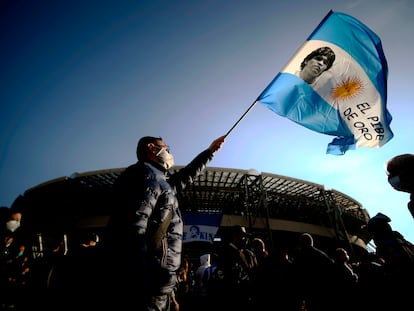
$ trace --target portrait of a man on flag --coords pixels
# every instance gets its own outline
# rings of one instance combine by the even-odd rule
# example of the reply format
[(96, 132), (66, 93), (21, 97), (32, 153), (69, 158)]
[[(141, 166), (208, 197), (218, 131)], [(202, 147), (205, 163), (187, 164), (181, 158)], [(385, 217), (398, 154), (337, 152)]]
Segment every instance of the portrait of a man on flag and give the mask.
[[(321, 79), (321, 75), (326, 76), (329, 72), (329, 70), (332, 66), (335, 60), (335, 54), (331, 48), (327, 46), (323, 46), (317, 48), (308, 54), (303, 60), (300, 65), (299, 70), (295, 72), (295, 74), (309, 84), (315, 89), (318, 89), (317, 84)], [(325, 78), (324, 81), (329, 81), (331, 77)]]

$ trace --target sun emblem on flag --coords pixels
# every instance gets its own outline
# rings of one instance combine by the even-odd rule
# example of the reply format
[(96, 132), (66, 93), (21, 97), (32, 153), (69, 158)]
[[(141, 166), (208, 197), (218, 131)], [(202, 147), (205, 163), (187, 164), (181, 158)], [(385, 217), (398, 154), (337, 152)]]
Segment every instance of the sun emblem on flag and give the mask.
[(357, 77), (348, 77), (347, 79), (339, 83), (338, 84), (337, 86), (333, 88), (332, 93), (332, 97), (337, 100), (341, 100), (343, 101), (349, 99), (350, 99), (360, 94), (363, 90), (363, 83), (361, 79)]

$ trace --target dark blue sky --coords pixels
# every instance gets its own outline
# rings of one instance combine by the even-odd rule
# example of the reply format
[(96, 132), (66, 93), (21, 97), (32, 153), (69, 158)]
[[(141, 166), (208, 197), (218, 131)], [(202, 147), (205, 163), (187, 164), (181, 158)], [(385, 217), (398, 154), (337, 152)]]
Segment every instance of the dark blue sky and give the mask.
[(326, 146), (333, 138), (313, 132), (273, 113), (261, 105), (256, 105), (232, 132), (210, 166), (243, 169), (250, 169), (304, 179), (347, 194), (361, 203), (371, 215), (382, 212), (391, 217), (393, 227), (414, 242), (413, 220), (406, 207), (409, 196), (395, 191), (387, 184), (384, 166), (387, 160), (400, 153), (413, 153), (412, 124), (414, 109), (411, 97), (414, 48), (412, 42), (414, 4), (411, 0), (399, 1), (370, 0), (362, 1), (247, 1), (241, 0), (133, 1), (36, 1), (3, 0), (0, 5), (0, 83), (0, 205), (10, 206), (15, 198), (27, 189), (49, 180), (74, 173), (126, 166), (135, 161), (135, 148), (138, 138), (144, 135), (162, 136), (171, 147), (178, 165), (185, 164), (217, 137), (227, 132), (286, 63), (330, 10), (348, 13), (363, 22), (381, 38), (389, 66), (388, 108), (393, 117), (391, 128), (396, 136), (382, 148), (350, 151), (343, 156), (325, 155)]

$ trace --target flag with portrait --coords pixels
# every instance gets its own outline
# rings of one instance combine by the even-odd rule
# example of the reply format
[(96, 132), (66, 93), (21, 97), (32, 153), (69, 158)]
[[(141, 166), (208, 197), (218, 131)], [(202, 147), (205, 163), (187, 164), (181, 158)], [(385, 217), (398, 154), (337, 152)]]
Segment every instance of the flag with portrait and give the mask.
[(182, 217), (184, 222), (183, 239), (183, 243), (192, 242), (206, 242), (213, 243), (216, 234), (221, 224), (223, 214), (220, 214), (187, 213), (183, 212)]
[(297, 123), (311, 130), (336, 137), (328, 144), (327, 153), (340, 155), (351, 149), (359, 147), (381, 147), (394, 137), (390, 127), (392, 117), (387, 108), (387, 87), (388, 67), (380, 39), (373, 31), (356, 19), (346, 14), (330, 11), (318, 26), (285, 66), (258, 97), (256, 101), (262, 104), (272, 111)]

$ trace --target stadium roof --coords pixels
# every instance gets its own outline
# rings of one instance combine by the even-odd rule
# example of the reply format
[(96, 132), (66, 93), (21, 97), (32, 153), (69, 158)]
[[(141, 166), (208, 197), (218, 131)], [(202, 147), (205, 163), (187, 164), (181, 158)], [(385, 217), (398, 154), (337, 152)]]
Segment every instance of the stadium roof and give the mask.
[[(210, 213), (221, 213), (235, 215), (247, 216), (254, 220), (259, 217), (265, 217), (305, 223), (328, 227), (334, 227), (339, 218), (346, 230), (368, 242), (369, 238), (363, 228), (369, 219), (369, 215), (359, 202), (338, 191), (325, 189), (323, 185), (280, 175), (265, 173), (259, 173), (253, 170), (247, 170), (211, 167), (207, 167), (201, 175), (197, 177), (191, 185), (179, 193), (180, 209), (185, 212)], [(53, 222), (52, 230), (64, 230), (68, 227), (78, 224), (86, 219), (96, 219), (109, 215), (110, 211), (117, 203), (111, 194), (112, 186), (115, 180), (125, 168), (114, 168), (73, 174), (45, 182), (27, 190), (24, 194), (16, 199), (12, 207), (22, 209), (35, 227), (43, 228)], [(176, 170), (182, 167), (177, 165)]]

